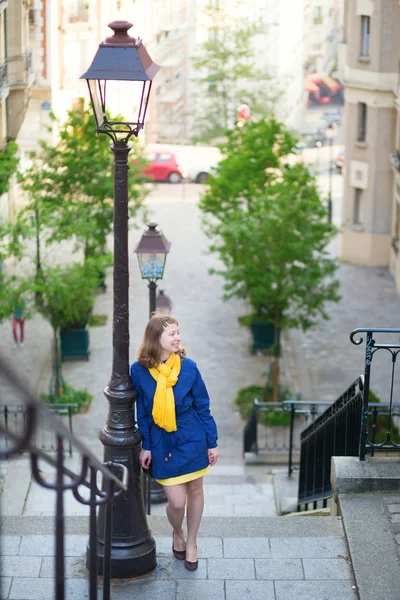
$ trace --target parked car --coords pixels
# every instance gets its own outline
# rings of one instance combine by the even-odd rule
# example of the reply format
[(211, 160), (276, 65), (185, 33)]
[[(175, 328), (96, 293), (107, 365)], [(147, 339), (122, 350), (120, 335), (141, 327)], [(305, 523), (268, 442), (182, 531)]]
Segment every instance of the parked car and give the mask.
[(344, 150), (341, 150), (336, 157), (334, 161), (334, 163), (338, 173), (341, 174), (342, 174), (344, 167)]
[(182, 169), (174, 153), (164, 150), (157, 152), (146, 152), (145, 157), (149, 162), (149, 164), (144, 171), (145, 175), (156, 181), (174, 183), (179, 183), (185, 178), (185, 174)]
[[(172, 172), (181, 174), (181, 177), (196, 183), (201, 183), (206, 182), (210, 174), (215, 172), (218, 163), (222, 158), (221, 152), (217, 147), (207, 146), (201, 146), (151, 143), (147, 145), (145, 151), (152, 161), (148, 172), (150, 176), (159, 181), (167, 180), (165, 179), (157, 179), (153, 172), (156, 171), (156, 176), (163, 167), (168, 165), (162, 165), (161, 157), (167, 155), (174, 156), (177, 167), (173, 168)], [(176, 175), (172, 175), (172, 182), (178, 181)], [(165, 177), (164, 170), (161, 175)], [(155, 156), (159, 157), (155, 161)]]

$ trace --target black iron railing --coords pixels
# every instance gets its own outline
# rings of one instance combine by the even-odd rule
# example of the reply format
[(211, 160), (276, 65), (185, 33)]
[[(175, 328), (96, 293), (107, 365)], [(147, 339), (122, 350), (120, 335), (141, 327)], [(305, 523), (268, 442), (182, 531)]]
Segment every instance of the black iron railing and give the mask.
[[(358, 455), (360, 460), (364, 460), (367, 454), (376, 449), (388, 451), (400, 450), (400, 441), (397, 427), (395, 422), (397, 406), (393, 406), (393, 400), (395, 389), (395, 375), (397, 360), (400, 350), (399, 335), (400, 337), (400, 329), (386, 328), (358, 328), (353, 331), (350, 336), (351, 342), (356, 345), (362, 344), (364, 338), (359, 335), (366, 332), (366, 347), (365, 352), (364, 375), (363, 406), (361, 418), (361, 426), (359, 438), (359, 446)], [(385, 427), (386, 433), (383, 440), (378, 442), (370, 437), (368, 433), (368, 420), (370, 413), (370, 393), (372, 362), (376, 354), (382, 350), (389, 353), (391, 365), (390, 368), (390, 383), (388, 391), (389, 398), (388, 398)], [(374, 339), (378, 337), (384, 341), (378, 342)], [(398, 391), (396, 388), (396, 394), (398, 398)]]
[(301, 437), (300, 469), (298, 499), (298, 510), (303, 504), (306, 511), (308, 508), (308, 504), (312, 502), (315, 509), (317, 504), (321, 500), (325, 508), (327, 501), (332, 495), (330, 478), (331, 470), (331, 456), (358, 456), (360, 426), (363, 401), (363, 382), (360, 376), (332, 405), (302, 432)]
[[(103, 582), (103, 600), (109, 600), (111, 579), (111, 550), (113, 507), (113, 501), (116, 496), (127, 491), (128, 473), (126, 466), (116, 462), (101, 463), (68, 429), (61, 420), (57, 418), (41, 403), (35, 398), (29, 390), (7, 366), (0, 358), (0, 375), (22, 400), (26, 407), (25, 428), (18, 434), (0, 425), (1, 444), (0, 449), (0, 458), (9, 458), (24, 451), (29, 452), (31, 459), (32, 475), (39, 485), (55, 491), (56, 499), (55, 534), (55, 588), (54, 599), (65, 600), (64, 512), (64, 491), (71, 490), (77, 501), (89, 507), (89, 542), (87, 560), (87, 565), (89, 572), (89, 600), (97, 600), (98, 544), (98, 533), (104, 543), (104, 557), (102, 566)], [(57, 449), (55, 458), (38, 449), (34, 444), (37, 423), (43, 419), (57, 436)], [(82, 457), (80, 472), (76, 473), (66, 468), (64, 462), (64, 449), (66, 442), (72, 444)], [(44, 461), (53, 466), (56, 471), (56, 480), (49, 481), (45, 479), (39, 467), (40, 461)], [(104, 529), (100, 530), (96, 510), (99, 505), (106, 505), (104, 524)], [(98, 472), (102, 475), (102, 489), (98, 489), (97, 480)], [(89, 497), (84, 495), (85, 488), (89, 490)]]
[(332, 404), (328, 402), (309, 402), (297, 400), (290, 400), (279, 403), (261, 402), (255, 399), (251, 413), (243, 431), (243, 446), (244, 456), (248, 453), (257, 454), (273, 461), (278, 461), (281, 455), (284, 462), (288, 462), (288, 475), (290, 476), (295, 468), (295, 455), (300, 452), (300, 433), (307, 424), (314, 421), (316, 417)]
[[(25, 404), (0, 404), (0, 427), (19, 437), (23, 436), (27, 426), (27, 408)], [(45, 452), (57, 452), (57, 437), (56, 433), (47, 427), (46, 420), (38, 416), (39, 421), (36, 424), (34, 436), (34, 446), (39, 449)], [(76, 411), (79, 405), (73, 404), (45, 404), (44, 406), (51, 412), (67, 421), (70, 432), (73, 433), (72, 420), (72, 416)], [(63, 451), (70, 453), (68, 454), (72, 457), (73, 447), (71, 441), (67, 441)], [(4, 442), (7, 448), (8, 442), (7, 436)]]

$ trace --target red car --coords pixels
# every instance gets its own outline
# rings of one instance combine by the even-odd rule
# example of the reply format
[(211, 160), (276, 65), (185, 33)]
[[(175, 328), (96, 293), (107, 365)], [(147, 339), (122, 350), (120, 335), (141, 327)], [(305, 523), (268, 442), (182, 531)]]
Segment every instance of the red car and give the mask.
[(184, 177), (182, 170), (174, 154), (167, 151), (162, 151), (158, 152), (149, 152), (144, 155), (150, 163), (144, 171), (145, 175), (156, 181), (175, 183), (179, 183)]

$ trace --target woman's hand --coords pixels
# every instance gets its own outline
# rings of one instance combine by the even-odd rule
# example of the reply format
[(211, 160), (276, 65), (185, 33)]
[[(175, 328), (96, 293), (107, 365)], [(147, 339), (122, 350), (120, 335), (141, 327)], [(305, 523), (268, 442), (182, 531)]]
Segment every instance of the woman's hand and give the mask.
[(151, 463), (152, 459), (151, 455), (151, 451), (143, 449), (142, 448), (139, 459), (140, 464), (143, 468), (148, 469)]
[(214, 448), (212, 449), (208, 449), (208, 453), (209, 463), (210, 466), (214, 466), (218, 460), (219, 455), (218, 448)]

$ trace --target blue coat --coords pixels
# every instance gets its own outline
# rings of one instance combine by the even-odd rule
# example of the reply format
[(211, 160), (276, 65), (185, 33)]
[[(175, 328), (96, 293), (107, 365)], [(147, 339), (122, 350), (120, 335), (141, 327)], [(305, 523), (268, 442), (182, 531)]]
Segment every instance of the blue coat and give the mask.
[(137, 418), (139, 429), (143, 437), (142, 448), (151, 451), (153, 477), (157, 479), (165, 479), (193, 472), (208, 467), (208, 450), (217, 447), (217, 430), (215, 422), (210, 413), (210, 399), (202, 378), (195, 362), (188, 358), (184, 358), (181, 365), (181, 370), (176, 384), (173, 389), (175, 399), (177, 432), (167, 432), (156, 425), (151, 426), (153, 400), (156, 389), (156, 382), (147, 368), (136, 362), (131, 366), (131, 376), (134, 388), (137, 393)]

